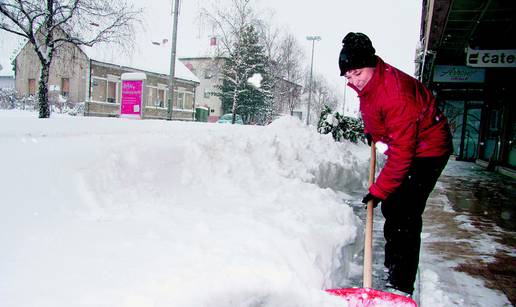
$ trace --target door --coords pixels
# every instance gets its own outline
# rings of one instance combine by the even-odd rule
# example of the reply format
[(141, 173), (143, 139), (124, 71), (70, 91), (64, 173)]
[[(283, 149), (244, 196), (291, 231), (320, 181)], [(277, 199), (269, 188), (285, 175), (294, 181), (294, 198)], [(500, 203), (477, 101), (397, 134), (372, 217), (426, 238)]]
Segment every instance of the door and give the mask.
[(459, 160), (466, 160), (470, 161), (478, 158), (479, 146), (479, 138), (481, 114), (481, 110), (483, 103), (482, 101), (445, 100), (443, 111), (449, 122), (452, 135), (453, 149), (453, 154), (456, 155)]
[(472, 161), (478, 159), (479, 147), (480, 126), (481, 118), (481, 113), (482, 102), (473, 101), (466, 103), (466, 109), (467, 111), (465, 116), (466, 120), (465, 119), (466, 125), (463, 127), (464, 131), (462, 145), (463, 145), (461, 159)]

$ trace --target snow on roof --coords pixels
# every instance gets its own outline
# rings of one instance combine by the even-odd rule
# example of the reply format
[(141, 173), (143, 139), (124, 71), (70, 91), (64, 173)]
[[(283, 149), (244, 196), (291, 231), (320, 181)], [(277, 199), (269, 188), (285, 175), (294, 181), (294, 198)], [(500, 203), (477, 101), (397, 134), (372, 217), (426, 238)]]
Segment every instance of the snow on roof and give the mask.
[(144, 80), (146, 79), (146, 75), (144, 73), (134, 72), (132, 73), (123, 73), (121, 76), (121, 80)]
[(11, 64), (8, 57), (3, 55), (0, 58), (0, 77), (14, 77), (14, 72)]
[[(137, 69), (162, 74), (169, 75), (170, 69), (170, 63), (171, 53), (170, 44), (161, 44), (157, 45), (149, 40), (144, 42), (140, 42), (135, 45), (133, 50), (121, 50), (120, 47), (115, 47), (111, 45), (103, 44), (97, 44), (92, 47), (82, 46), (80, 47), (90, 59), (98, 61)], [(195, 75), (176, 58), (175, 65), (175, 77), (181, 79), (188, 80), (200, 83), (199, 78)]]

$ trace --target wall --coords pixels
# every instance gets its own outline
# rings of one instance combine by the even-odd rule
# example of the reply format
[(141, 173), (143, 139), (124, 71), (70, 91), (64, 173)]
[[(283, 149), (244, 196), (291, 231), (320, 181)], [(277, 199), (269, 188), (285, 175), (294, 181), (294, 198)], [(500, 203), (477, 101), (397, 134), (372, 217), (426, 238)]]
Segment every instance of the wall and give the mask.
[(222, 68), (225, 62), (225, 58), (182, 58), (178, 59), (199, 78), (200, 82), (199, 86), (197, 87), (196, 104), (197, 106), (208, 107), (210, 110), (209, 117), (209, 121), (212, 122), (216, 121), (223, 113), (221, 101), (218, 97), (210, 94), (219, 90), (215, 87), (221, 84), (222, 76)]
[[(130, 68), (92, 60), (91, 63), (91, 77), (90, 98), (85, 108), (86, 115), (95, 116), (118, 116), (120, 112), (121, 90), (121, 82), (120, 78), (123, 73), (130, 72), (143, 72)], [(150, 119), (164, 119), (168, 118), (168, 110), (167, 106), (168, 96), (168, 77), (169, 76), (145, 71), (146, 77), (143, 93), (143, 117)], [(172, 114), (172, 119), (181, 120), (194, 120), (196, 83), (180, 79), (175, 79), (176, 83), (175, 87), (174, 106)], [(183, 107), (177, 107), (178, 95), (187, 96), (190, 103)]]
[[(56, 51), (54, 55), (50, 69), (49, 84), (49, 99), (51, 103), (57, 101), (59, 94), (62, 94), (62, 78), (69, 78), (69, 96), (65, 99), (69, 102), (74, 103), (84, 102), (86, 97), (86, 91), (88, 79), (88, 60), (83, 52), (77, 46), (67, 45)], [(16, 68), (15, 87), (19, 94), (24, 95), (29, 95), (29, 79), (35, 79), (37, 92), (40, 73), (40, 62), (34, 50), (32, 44), (27, 43), (16, 57)]]

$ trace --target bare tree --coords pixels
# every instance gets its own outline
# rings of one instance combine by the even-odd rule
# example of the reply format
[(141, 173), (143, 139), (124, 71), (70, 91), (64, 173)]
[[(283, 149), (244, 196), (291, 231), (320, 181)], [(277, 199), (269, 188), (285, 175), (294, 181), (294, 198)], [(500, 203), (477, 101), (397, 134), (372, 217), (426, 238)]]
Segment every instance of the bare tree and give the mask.
[[(333, 110), (337, 107), (338, 103), (338, 98), (336, 94), (336, 90), (331, 88), (328, 84), (327, 80), (321, 75), (314, 75), (312, 82), (312, 97), (311, 112), (319, 116), (326, 106)], [(305, 72), (305, 78), (307, 84), (309, 81), (309, 72)], [(310, 86), (305, 86), (306, 91), (310, 90)], [(317, 117), (317, 121), (320, 119)]]
[(134, 22), (138, 20), (138, 16), (141, 10), (137, 10), (125, 0), (114, 0), (110, 1), (96, 0), (2, 0), (0, 4), (0, 29), (25, 37), (32, 45), (41, 65), (40, 77), (38, 91), (39, 118), (47, 118), (51, 115), (48, 102), (48, 83), (50, 66), (55, 52), (71, 44), (78, 46), (82, 45), (91, 46), (99, 42), (114, 43), (122, 44), (131, 41), (133, 30)]
[(292, 116), (295, 108), (299, 103), (299, 98), (301, 93), (299, 84), (303, 82), (303, 72), (301, 64), (303, 61), (303, 54), (298, 42), (293, 35), (289, 33), (283, 39), (280, 44), (279, 69), (281, 76), (286, 82), (281, 83), (284, 85), (281, 88), (280, 97), (285, 97), (286, 104)]

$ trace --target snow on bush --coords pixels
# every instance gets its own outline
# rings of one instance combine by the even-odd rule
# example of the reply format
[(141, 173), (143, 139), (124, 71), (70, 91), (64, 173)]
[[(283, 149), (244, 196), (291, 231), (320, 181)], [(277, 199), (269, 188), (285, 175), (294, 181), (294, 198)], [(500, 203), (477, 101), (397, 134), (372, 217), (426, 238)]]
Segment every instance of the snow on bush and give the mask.
[(318, 129), (319, 133), (323, 134), (327, 134), (331, 133), (334, 139), (339, 142), (346, 140), (356, 143), (359, 141), (366, 142), (364, 135), (364, 125), (362, 120), (350, 117), (344, 116), (337, 112), (333, 112), (327, 105), (321, 113), (320, 119), (318, 123)]

